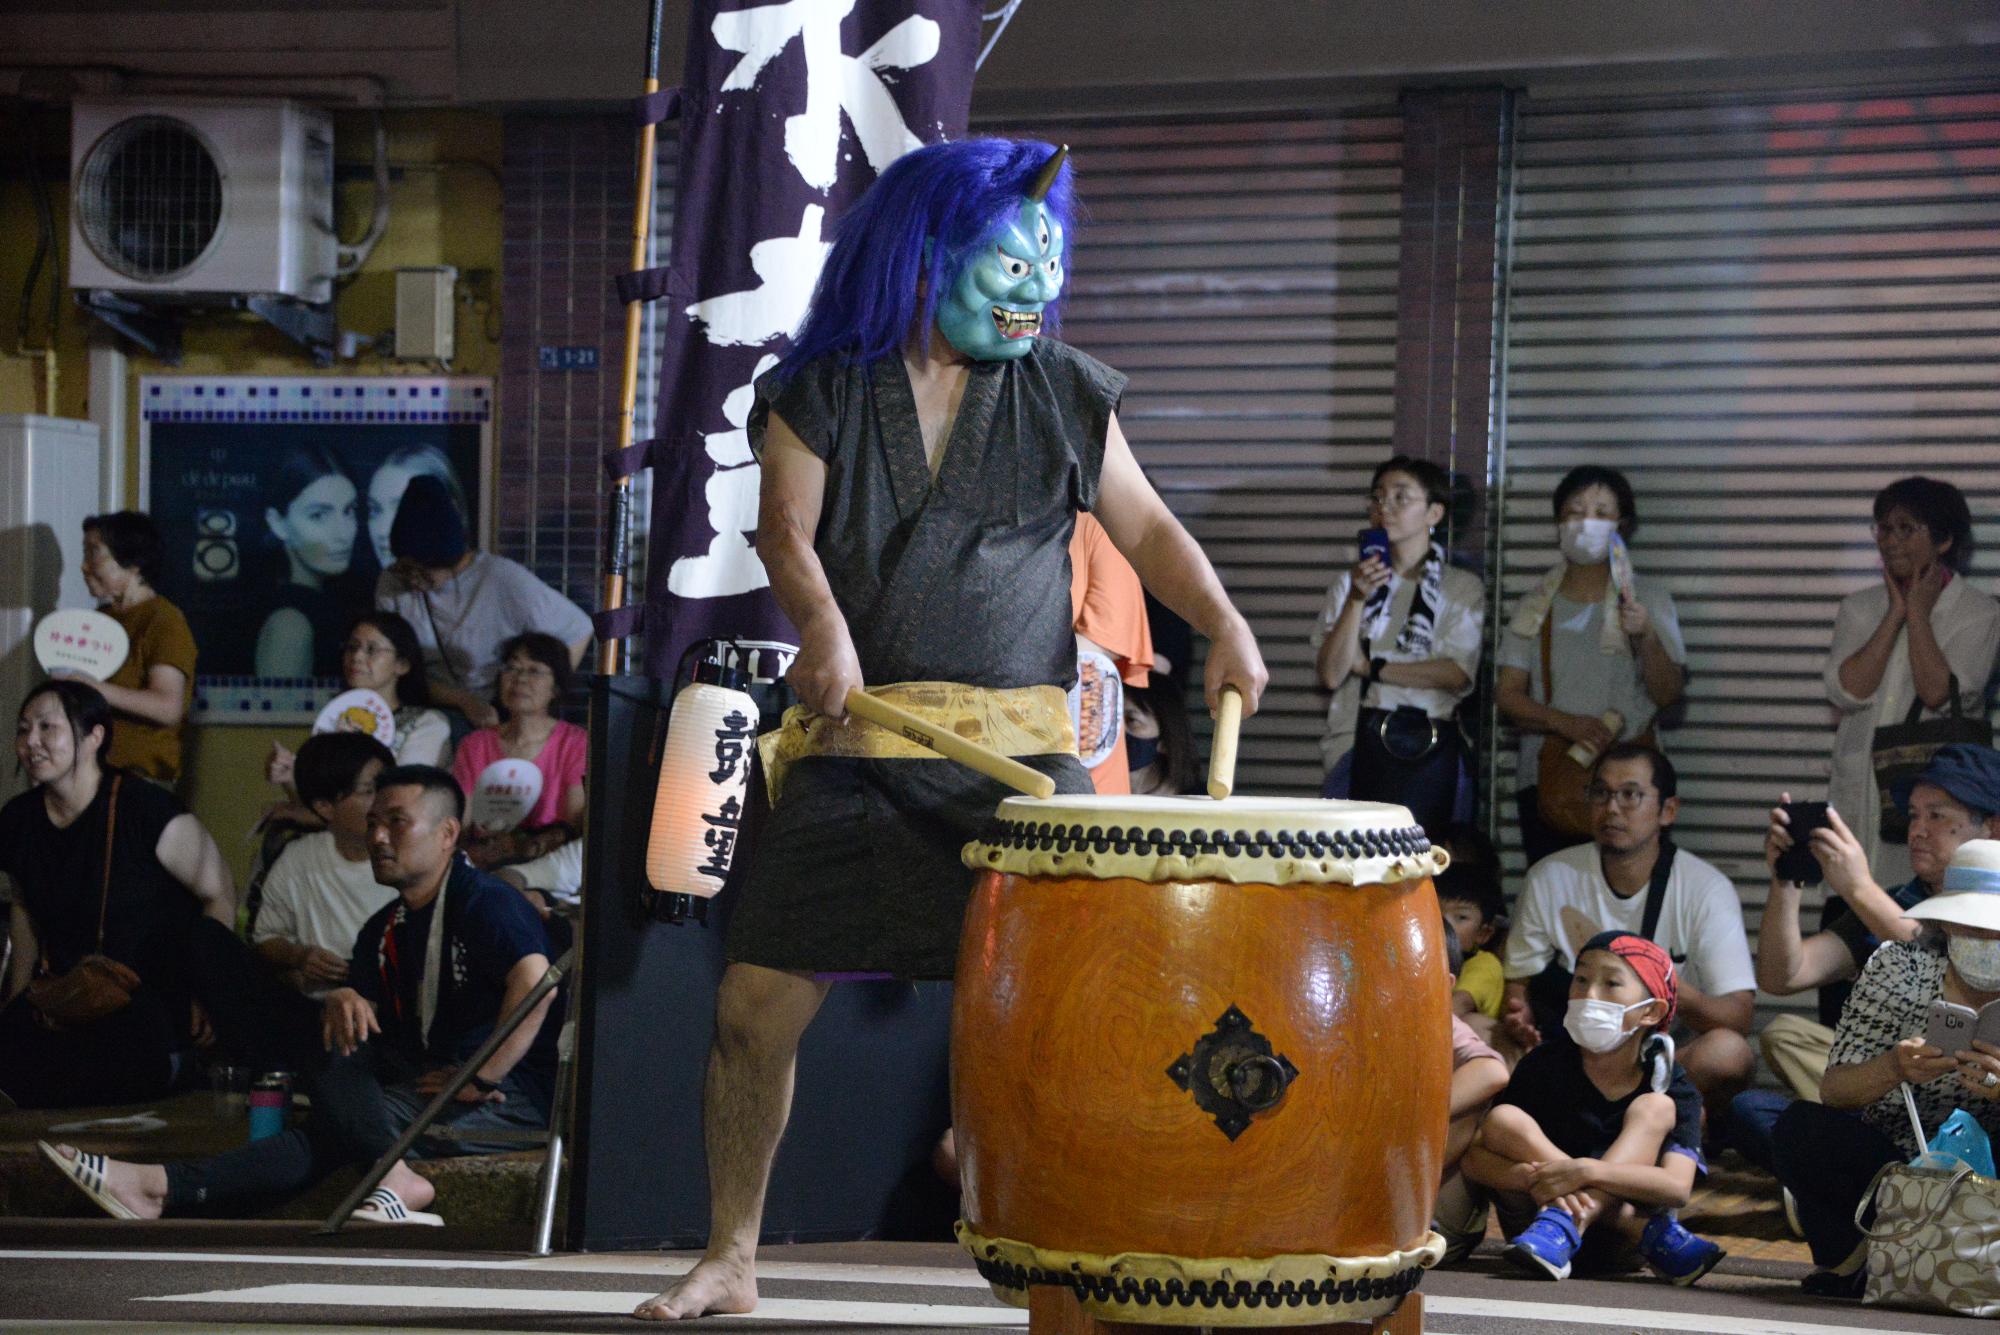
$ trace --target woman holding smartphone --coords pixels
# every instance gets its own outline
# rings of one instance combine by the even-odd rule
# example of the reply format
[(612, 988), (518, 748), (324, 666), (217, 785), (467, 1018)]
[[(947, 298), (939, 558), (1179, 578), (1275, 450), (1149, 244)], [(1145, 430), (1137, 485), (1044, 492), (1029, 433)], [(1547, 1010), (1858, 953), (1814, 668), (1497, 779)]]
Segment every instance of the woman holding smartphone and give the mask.
[(1881, 581), (1846, 597), (1840, 606), (1823, 677), (1828, 698), (1840, 712), (1827, 796), (1860, 840), (1878, 884), (1896, 884), (1911, 877), (1907, 844), (1883, 838), (1883, 803), (1873, 770), (1874, 733), (1880, 727), (1905, 721), (1914, 706), (1923, 719), (1944, 716), (1955, 706), (1976, 717), (1984, 712), (1983, 696), (2000, 650), (2000, 604), (1962, 577), (1972, 561), (1973, 534), (1969, 506), (1959, 489), (1946, 482), (1915, 475), (1889, 484), (1874, 497), (1872, 533), (1881, 563)]
[(1859, 1297), (1868, 1270), (1857, 1255), (1862, 1243), (1855, 1212), (1881, 1165), (1909, 1160), (1922, 1150), (1908, 1109), (1913, 1105), (1927, 1143), (1957, 1110), (1967, 1111), (1989, 1134), (2000, 1135), (2000, 1046), (1970, 1038), (1944, 1049), (1931, 1012), (1939, 1001), (1973, 1010), (2000, 1003), (2000, 842), (1978, 838), (1961, 843), (1948, 862), (1939, 893), (1904, 911), (1927, 931), (1909, 941), (1886, 941), (1869, 957), (1839, 1022), (1820, 1089), (1821, 1104), (1799, 1099), (1779, 1117), (1772, 1135), (1778, 1178), (1796, 1197), (1797, 1213), (1818, 1270), (1801, 1283), (1814, 1296)]
[(1374, 530), (1356, 566), (1335, 578), (1313, 638), (1319, 682), (1333, 693), (1320, 750), (1328, 772), (1322, 795), (1402, 804), (1427, 831), (1438, 832), (1453, 821), (1463, 781), (1469, 774), (1455, 710), (1473, 688), (1482, 646), (1484, 590), (1477, 576), (1451, 565), (1434, 532), (1450, 506), (1450, 479), (1442, 469), (1427, 461), (1397, 455), (1377, 468), (1370, 483), (1369, 518)]

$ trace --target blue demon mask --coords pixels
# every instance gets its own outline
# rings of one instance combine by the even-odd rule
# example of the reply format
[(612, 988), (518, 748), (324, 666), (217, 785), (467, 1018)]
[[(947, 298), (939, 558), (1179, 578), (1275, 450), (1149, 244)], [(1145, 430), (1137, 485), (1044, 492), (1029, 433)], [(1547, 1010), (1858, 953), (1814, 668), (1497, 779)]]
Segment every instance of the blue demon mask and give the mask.
[(1064, 238), (1062, 226), (1043, 201), (1065, 154), (1059, 149), (1024, 200), (1017, 215), (967, 256), (950, 279), (937, 305), (936, 322), (947, 340), (959, 353), (979, 361), (1009, 360), (1026, 355), (1040, 333), (1044, 308), (1058, 297), (1064, 280)]

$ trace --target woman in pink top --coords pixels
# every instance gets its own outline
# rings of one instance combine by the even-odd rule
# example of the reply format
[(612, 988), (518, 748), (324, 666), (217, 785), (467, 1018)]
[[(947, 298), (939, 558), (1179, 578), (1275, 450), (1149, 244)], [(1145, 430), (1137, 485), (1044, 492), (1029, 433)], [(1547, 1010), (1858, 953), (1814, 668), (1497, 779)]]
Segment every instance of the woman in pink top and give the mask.
[(486, 870), (540, 857), (581, 836), (586, 806), (585, 777), (588, 743), (586, 730), (554, 718), (553, 709), (569, 688), (572, 671), (568, 648), (552, 635), (532, 632), (511, 638), (501, 646), (497, 702), (505, 716), (502, 724), (474, 731), (458, 746), (452, 772), (470, 800), (483, 771), (497, 760), (512, 759), (531, 761), (544, 777), (540, 797), (518, 826), (507, 831), (487, 831), (468, 825), (465, 851), (473, 864)]

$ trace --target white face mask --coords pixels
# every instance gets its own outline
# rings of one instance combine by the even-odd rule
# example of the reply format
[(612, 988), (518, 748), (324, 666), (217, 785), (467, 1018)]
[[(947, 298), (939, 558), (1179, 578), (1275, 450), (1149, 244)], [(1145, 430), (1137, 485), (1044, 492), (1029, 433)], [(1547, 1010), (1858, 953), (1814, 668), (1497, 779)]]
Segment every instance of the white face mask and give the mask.
[(1596, 518), (1562, 520), (1559, 532), (1559, 547), (1565, 559), (1574, 565), (1591, 565), (1601, 563), (1609, 556), (1612, 538), (1617, 528), (1617, 521)]
[(1570, 1000), (1564, 1019), (1564, 1030), (1583, 1050), (1595, 1053), (1605, 1053), (1617, 1048), (1626, 1038), (1625, 1017), (1632, 1011), (1653, 1004), (1650, 1000), (1627, 1006), (1604, 1000), (1578, 998)]
[(1976, 938), (1954, 933), (1948, 937), (1947, 948), (1950, 962), (1967, 985), (1978, 992), (2000, 992), (2000, 940)]

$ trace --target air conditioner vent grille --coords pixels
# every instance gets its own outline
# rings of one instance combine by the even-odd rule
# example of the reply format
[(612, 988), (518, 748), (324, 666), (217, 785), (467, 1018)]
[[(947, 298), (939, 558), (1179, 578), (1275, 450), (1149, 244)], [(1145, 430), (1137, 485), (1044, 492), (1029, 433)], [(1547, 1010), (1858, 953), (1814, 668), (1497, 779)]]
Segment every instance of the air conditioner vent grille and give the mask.
[(118, 123), (92, 146), (77, 180), (77, 205), (83, 236), (102, 262), (130, 278), (153, 281), (173, 278), (194, 266), (213, 244), (222, 226), (223, 180), (215, 152), (194, 128), (177, 118), (143, 114)]

